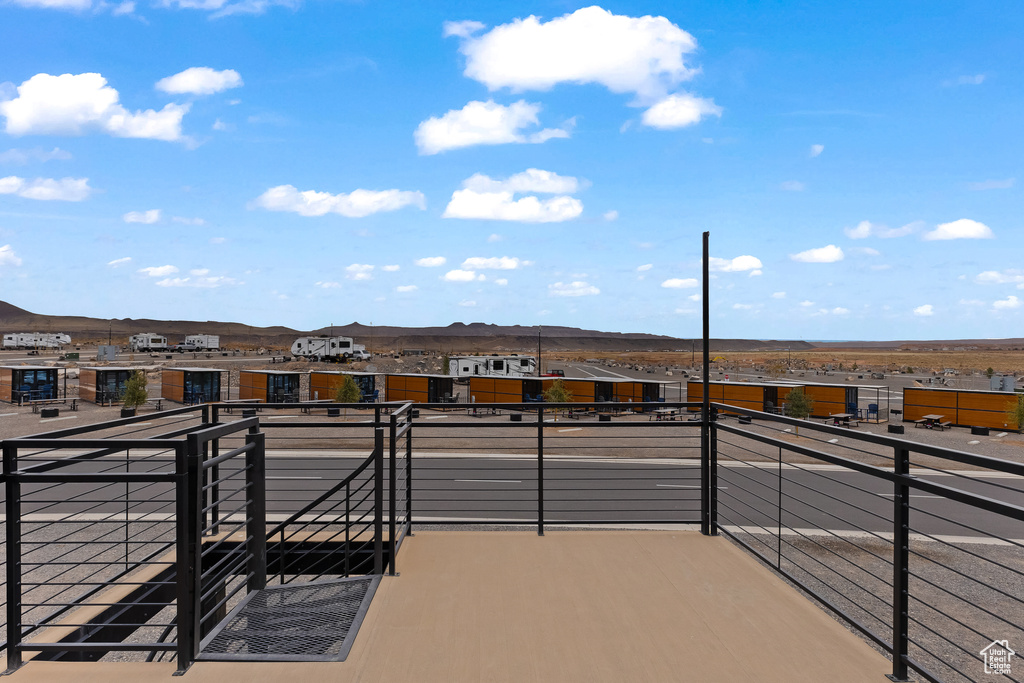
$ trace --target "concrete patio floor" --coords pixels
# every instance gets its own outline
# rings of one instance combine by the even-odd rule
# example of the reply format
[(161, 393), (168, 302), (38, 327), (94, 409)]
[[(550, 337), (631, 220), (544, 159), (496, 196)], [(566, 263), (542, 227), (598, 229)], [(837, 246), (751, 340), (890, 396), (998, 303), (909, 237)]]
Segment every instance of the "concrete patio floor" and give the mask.
[[(600, 681), (619, 683), (637, 681), (790, 681), (884, 681), (890, 662), (727, 539), (704, 537), (693, 531), (552, 531), (542, 538), (531, 532), (423, 531), (405, 540), (398, 558), (399, 577), (384, 577), (347, 660), (339, 663), (195, 663), (182, 679), (184, 683), (301, 682)], [(12, 682), (171, 682), (174, 664), (30, 662), (11, 677)]]

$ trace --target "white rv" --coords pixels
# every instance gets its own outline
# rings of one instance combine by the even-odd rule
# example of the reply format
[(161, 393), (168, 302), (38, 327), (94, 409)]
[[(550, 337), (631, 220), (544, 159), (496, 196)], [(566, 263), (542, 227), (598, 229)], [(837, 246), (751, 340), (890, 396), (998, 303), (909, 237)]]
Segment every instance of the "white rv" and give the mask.
[(448, 374), (456, 377), (481, 376), (520, 377), (535, 375), (536, 370), (536, 358), (531, 356), (508, 355), (502, 356), (495, 355), (491, 356), (479, 356), (449, 357), (449, 363)]
[(129, 349), (134, 352), (161, 351), (167, 349), (167, 342), (166, 337), (152, 333), (145, 333), (141, 334), (133, 335), (129, 338)]
[(70, 344), (71, 340), (70, 336), (62, 333), (34, 333), (9, 333), (4, 335), (3, 340), (3, 348), (14, 349), (59, 348), (65, 345)]
[(354, 347), (352, 338), (337, 336), (329, 337), (300, 337), (291, 345), (291, 354), (298, 358), (307, 358), (319, 361), (344, 361), (353, 355)]
[(184, 341), (185, 345), (190, 345), (197, 351), (220, 351), (219, 339), (219, 335), (187, 335)]

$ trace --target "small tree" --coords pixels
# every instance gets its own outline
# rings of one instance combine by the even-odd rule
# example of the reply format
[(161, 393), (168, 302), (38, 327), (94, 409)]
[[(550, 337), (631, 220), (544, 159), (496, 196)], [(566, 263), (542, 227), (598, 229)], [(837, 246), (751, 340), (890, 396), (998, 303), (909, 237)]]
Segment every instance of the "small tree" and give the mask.
[(334, 402), (345, 403), (358, 403), (362, 396), (362, 393), (352, 376), (347, 374), (343, 376), (341, 383), (336, 390), (334, 398)]
[(994, 374), (995, 371), (992, 367), (988, 367), (985, 372), (987, 378), (991, 379)]
[(147, 380), (145, 373), (140, 370), (135, 370), (127, 381), (121, 393), (121, 399), (122, 407), (126, 409), (134, 409), (146, 403), (148, 399)]
[(1024, 429), (1024, 394), (1017, 394), (1007, 410), (1006, 417), (1010, 425), (1019, 430)]
[(552, 403), (568, 403), (573, 401), (573, 395), (570, 389), (567, 387), (562, 379), (556, 379), (548, 390), (543, 392), (545, 402)]
[(450, 374), (450, 357), (448, 353), (444, 353), (441, 358), (441, 374), (447, 375)]
[[(812, 397), (806, 394), (802, 388), (797, 388), (790, 391), (786, 400), (785, 412), (787, 416), (799, 419), (806, 419), (812, 412), (814, 401)], [(796, 429), (798, 434), (798, 426)]]

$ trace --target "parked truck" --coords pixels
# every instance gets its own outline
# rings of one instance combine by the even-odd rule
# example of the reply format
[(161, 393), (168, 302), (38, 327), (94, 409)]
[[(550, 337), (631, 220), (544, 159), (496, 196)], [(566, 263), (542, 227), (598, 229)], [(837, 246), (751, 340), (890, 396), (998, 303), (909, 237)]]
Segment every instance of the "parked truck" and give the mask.
[(184, 341), (185, 345), (190, 345), (197, 351), (220, 351), (219, 339), (219, 335), (207, 335), (199, 334), (197, 335), (187, 335)]
[(306, 358), (319, 361), (343, 362), (352, 357), (354, 350), (353, 338), (337, 336), (325, 336), (323, 337), (300, 337), (291, 345), (291, 354), (298, 358)]
[(168, 347), (166, 337), (152, 333), (141, 333), (143, 334), (132, 335), (129, 339), (129, 349), (134, 352), (165, 351)]

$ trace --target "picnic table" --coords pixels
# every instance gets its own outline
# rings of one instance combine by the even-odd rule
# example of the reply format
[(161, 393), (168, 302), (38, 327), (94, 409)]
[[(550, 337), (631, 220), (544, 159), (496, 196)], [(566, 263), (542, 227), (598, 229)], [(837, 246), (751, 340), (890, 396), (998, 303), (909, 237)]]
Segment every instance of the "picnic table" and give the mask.
[(851, 413), (840, 413), (836, 414), (830, 414), (828, 420), (831, 420), (833, 426), (838, 426), (851, 427), (856, 426), (856, 422), (851, 424), (851, 420), (855, 420), (857, 416)]
[(951, 422), (943, 421), (945, 415), (937, 414), (928, 414), (915, 421), (915, 427), (923, 427), (929, 429), (937, 429), (942, 430), (951, 426)]
[(675, 420), (679, 414), (679, 408), (665, 407), (663, 408), (658, 408), (651, 411), (651, 418), (658, 421), (663, 420)]

